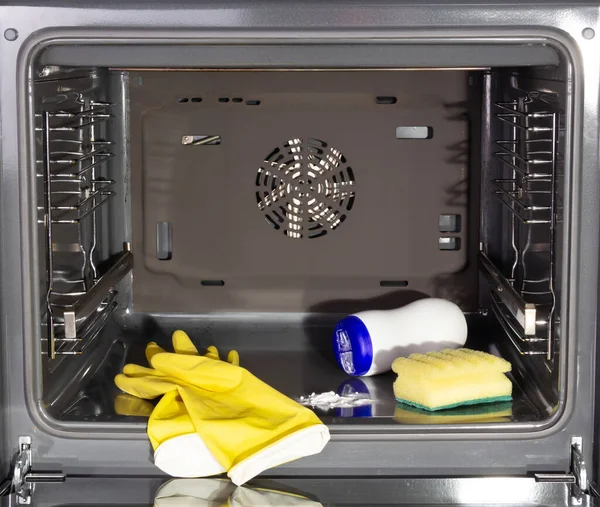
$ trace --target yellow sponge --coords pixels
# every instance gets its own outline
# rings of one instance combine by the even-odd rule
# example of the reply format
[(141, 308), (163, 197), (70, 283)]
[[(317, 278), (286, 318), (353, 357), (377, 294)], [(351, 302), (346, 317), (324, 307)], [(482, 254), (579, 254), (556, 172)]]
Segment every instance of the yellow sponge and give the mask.
[(480, 404), (480, 405), (463, 406), (445, 410), (435, 411), (425, 410), (401, 403), (399, 403), (395, 409), (394, 416), (394, 420), (403, 424), (424, 425), (458, 424), (481, 423), (491, 423), (510, 422), (512, 419), (512, 401), (503, 401), (501, 402)]
[(397, 401), (422, 409), (432, 411), (447, 409), (459, 406), (511, 400), (512, 384), (504, 373), (511, 371), (511, 364), (505, 360), (483, 352), (463, 348), (456, 350), (450, 349), (424, 354), (413, 354), (407, 358), (401, 357), (393, 361), (392, 370), (399, 375), (394, 384), (394, 393)]

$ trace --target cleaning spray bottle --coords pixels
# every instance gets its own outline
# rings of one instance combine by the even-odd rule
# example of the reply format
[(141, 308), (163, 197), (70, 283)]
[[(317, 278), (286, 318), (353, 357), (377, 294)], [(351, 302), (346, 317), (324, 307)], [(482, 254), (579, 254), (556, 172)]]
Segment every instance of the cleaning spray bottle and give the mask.
[(444, 299), (429, 298), (416, 301), (400, 308), (389, 310), (373, 310), (361, 312), (345, 317), (336, 326), (333, 339), (333, 347), (338, 364), (348, 374), (356, 376), (370, 376), (389, 371), (393, 362), (397, 357), (408, 356), (413, 353), (424, 353), (442, 350), (446, 348), (460, 348), (466, 343), (468, 328), (464, 314), (457, 305)]

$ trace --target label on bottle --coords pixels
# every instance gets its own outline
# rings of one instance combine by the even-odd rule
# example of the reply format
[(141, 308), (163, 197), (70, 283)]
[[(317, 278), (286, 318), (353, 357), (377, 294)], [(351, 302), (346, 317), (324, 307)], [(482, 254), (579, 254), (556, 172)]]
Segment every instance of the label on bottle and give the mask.
[(347, 333), (344, 329), (338, 329), (336, 332), (336, 342), (339, 361), (344, 371), (349, 374), (354, 374), (355, 372), (351, 342)]

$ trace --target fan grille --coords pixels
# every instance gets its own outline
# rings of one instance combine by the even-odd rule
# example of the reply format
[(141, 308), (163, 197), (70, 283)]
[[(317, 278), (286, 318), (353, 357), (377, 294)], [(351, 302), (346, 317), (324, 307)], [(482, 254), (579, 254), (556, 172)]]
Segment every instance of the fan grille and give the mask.
[(355, 182), (354, 173), (341, 152), (321, 140), (296, 138), (290, 140), (275, 148), (265, 159), (263, 164), (258, 170), (256, 180), (256, 197), (258, 208), (263, 213), (268, 224), (290, 238), (296, 239), (321, 237), (338, 228), (345, 220), (354, 203), (355, 195)]

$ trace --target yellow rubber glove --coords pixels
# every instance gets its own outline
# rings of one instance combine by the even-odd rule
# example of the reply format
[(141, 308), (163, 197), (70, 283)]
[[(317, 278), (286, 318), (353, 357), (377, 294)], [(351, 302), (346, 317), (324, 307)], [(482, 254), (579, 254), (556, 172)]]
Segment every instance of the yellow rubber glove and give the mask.
[[(179, 379), (173, 378), (158, 370), (130, 363), (125, 365), (122, 373), (115, 376), (115, 384), (123, 391), (140, 399), (154, 399), (174, 390)], [(176, 355), (201, 357), (199, 352), (185, 331), (178, 330), (173, 333), (172, 338), (173, 349)], [(152, 358), (157, 354), (167, 352), (154, 342), (150, 342), (147, 346), (145, 353), (147, 361), (151, 365)], [(210, 345), (203, 357), (210, 359), (216, 362), (220, 361), (218, 349)], [(231, 365), (239, 366), (239, 354), (233, 349), (228, 355), (227, 360)]]
[[(129, 394), (118, 395), (115, 400), (115, 412), (125, 415), (149, 416), (147, 432), (154, 451), (155, 465), (167, 474), (177, 477), (206, 477), (227, 472), (208, 449), (198, 434), (180, 397), (175, 382), (156, 370), (133, 364), (129, 364), (124, 367), (123, 374), (117, 375), (115, 382), (118, 387), (127, 392), (133, 391), (132, 384), (144, 390), (143, 396), (133, 396)], [(182, 331), (176, 331), (172, 338), (174, 351), (179, 354), (198, 355), (197, 350), (187, 335)], [(149, 362), (153, 355), (165, 351), (154, 343), (150, 343), (146, 350), (146, 356)], [(206, 356), (218, 361), (220, 353), (212, 346), (207, 349)], [(231, 351), (227, 359), (234, 364), (239, 364), (239, 357), (236, 351)], [(155, 407), (143, 399), (152, 399), (160, 396), (164, 396)]]
[(115, 397), (114, 404), (114, 410), (116, 414), (127, 416), (133, 416), (149, 418), (151, 415), (155, 407), (149, 402), (139, 398), (126, 394), (120, 394)]
[(148, 421), (148, 435), (154, 450), (154, 463), (160, 470), (174, 477), (184, 477), (188, 478), (207, 477), (223, 474), (227, 471), (215, 457), (197, 432), (195, 427), (177, 389), (165, 394), (157, 404)]
[[(272, 388), (241, 367), (205, 357), (158, 352), (150, 358), (151, 365), (171, 381), (176, 378), (179, 393), (199, 435), (216, 458), (228, 471), (229, 476), (235, 484), (243, 484), (265, 470), (302, 457), (318, 453), (324, 448), (330, 437), (328, 429), (313, 412)], [(131, 394), (144, 396), (146, 389), (141, 389)]]
[[(208, 357), (193, 355), (193, 345), (184, 333), (173, 336), (174, 346), (179, 350), (187, 349), (189, 354), (167, 353), (155, 344), (149, 344), (146, 355), (153, 369), (127, 364), (122, 375), (114, 380), (120, 388), (131, 395), (146, 399), (152, 399), (177, 390), (199, 436), (236, 485), (242, 484), (266, 469), (306, 456), (320, 452), (329, 440), (329, 432), (313, 412), (280, 393), (255, 377), (245, 369)], [(178, 338), (186, 341), (186, 348), (176, 344)], [(183, 454), (188, 453), (187, 448), (182, 444), (179, 451)], [(170, 439), (174, 447), (177, 441)], [(235, 357), (229, 357), (235, 363)]]

